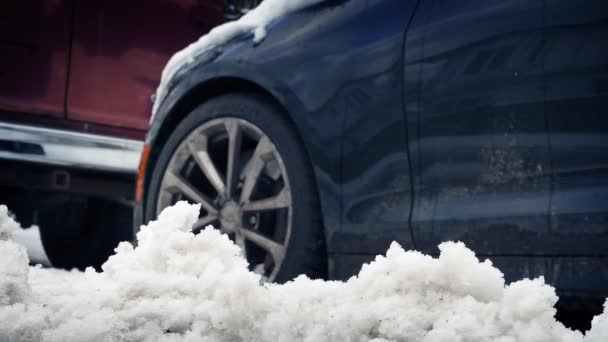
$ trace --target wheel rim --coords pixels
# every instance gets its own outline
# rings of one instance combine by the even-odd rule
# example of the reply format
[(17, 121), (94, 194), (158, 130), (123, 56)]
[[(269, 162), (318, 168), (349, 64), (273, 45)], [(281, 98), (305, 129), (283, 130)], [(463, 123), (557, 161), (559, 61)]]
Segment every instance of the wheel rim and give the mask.
[(281, 267), (285, 258), (292, 226), (292, 202), (289, 180), (282, 157), (275, 146), (262, 130), (253, 124), (240, 118), (226, 117), (211, 120), (194, 129), (178, 146), (169, 162), (162, 178), (157, 203), (157, 215), (166, 207), (180, 200), (201, 204), (201, 215), (192, 230), (196, 233), (210, 224), (227, 234), (242, 250), (250, 265), (251, 270), (262, 275), (264, 280), (273, 281)]

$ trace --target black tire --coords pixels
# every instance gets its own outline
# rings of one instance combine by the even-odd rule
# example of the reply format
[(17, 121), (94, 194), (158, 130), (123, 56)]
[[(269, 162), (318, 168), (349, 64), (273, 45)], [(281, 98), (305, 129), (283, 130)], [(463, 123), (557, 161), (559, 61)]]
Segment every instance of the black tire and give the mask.
[(83, 270), (90, 265), (100, 272), (103, 263), (113, 254), (115, 249), (121, 241), (131, 241), (133, 237), (131, 229), (124, 229), (132, 226), (132, 220), (130, 208), (120, 204), (100, 199), (61, 195), (57, 196), (50, 196), (41, 207), (39, 214), (41, 238), (44, 248), (51, 263), (54, 267), (68, 269), (76, 268)]
[(149, 185), (146, 193), (144, 223), (155, 219), (157, 202), (162, 177), (173, 154), (184, 139), (196, 128), (210, 120), (225, 117), (234, 117), (246, 120), (261, 129), (276, 147), (284, 162), (292, 193), (292, 225), (286, 255), (274, 281), (280, 283), (290, 280), (303, 273), (312, 278), (325, 278), (327, 273), (327, 263), (322, 224), (316, 184), (303, 144), (299, 140), (294, 127), (287, 119), (283, 110), (266, 97), (260, 95), (236, 93), (214, 98), (197, 107), (182, 120), (165, 143), (153, 168)]

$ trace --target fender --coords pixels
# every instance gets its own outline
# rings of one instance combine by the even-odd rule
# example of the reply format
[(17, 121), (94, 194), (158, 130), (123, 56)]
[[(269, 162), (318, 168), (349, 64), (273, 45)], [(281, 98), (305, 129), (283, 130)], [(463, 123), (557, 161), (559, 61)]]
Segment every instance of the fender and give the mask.
[[(212, 97), (234, 91), (252, 90), (264, 93), (276, 101), (292, 121), (309, 157), (316, 180), (329, 254), (344, 252), (349, 242), (339, 244), (343, 217), (342, 199), (344, 170), (363, 172), (370, 166), (353, 147), (360, 142), (372, 142), (381, 136), (374, 133), (385, 128), (355, 131), (371, 136), (344, 140), (345, 124), (355, 127), (357, 122), (367, 125), (393, 127), (391, 134), (402, 135), (403, 117), (400, 105), (392, 105), (391, 119), (386, 121), (374, 119), (375, 108), (387, 103), (385, 97), (399, 84), (403, 33), (403, 17), (409, 12), (401, 10), (401, 1), (387, 1), (380, 4), (396, 7), (394, 18), (387, 22), (391, 25), (379, 26), (377, 22), (388, 23), (374, 12), (366, 13), (366, 0), (332, 1), (286, 16), (269, 26), (266, 38), (258, 45), (242, 37), (207, 52), (197, 57), (195, 62), (179, 71), (169, 83), (167, 94), (161, 101), (146, 142), (151, 145), (150, 164), (154, 163), (154, 149), (158, 150), (169, 131), (195, 106)], [(403, 147), (399, 139), (390, 139), (390, 145), (401, 152)], [(383, 37), (381, 42), (370, 38), (369, 26), (382, 28), (373, 32), (374, 36)], [(385, 6), (375, 6), (373, 10), (387, 14)], [(343, 161), (345, 148), (350, 149), (349, 159)], [(149, 173), (153, 166), (146, 168)]]
[[(234, 91), (238, 91), (238, 83), (249, 84), (262, 90), (272, 97), (276, 102), (284, 108), (292, 121), (297, 126), (298, 118), (305, 114), (302, 103), (289, 88), (278, 79), (271, 78), (253, 65), (242, 61), (220, 60), (204, 63), (198, 63), (193, 67), (184, 72), (180, 72), (181, 76), (170, 84), (170, 91), (168, 91), (151, 123), (146, 139), (146, 143), (154, 144), (160, 131), (167, 122), (173, 120), (172, 116), (181, 114), (176, 112), (176, 108), (180, 103), (197, 89), (220, 82), (225, 84), (228, 89), (216, 90), (208, 90), (211, 96)], [(233, 89), (230, 84), (234, 85)]]
[[(315, 118), (311, 116), (305, 105), (292, 90), (290, 86), (277, 77), (277, 73), (270, 72), (262, 65), (245, 62), (240, 56), (255, 48), (251, 43), (242, 41), (231, 44), (230, 51), (209, 53), (218, 57), (195, 63), (191, 67), (179, 72), (177, 77), (169, 85), (170, 89), (163, 99), (153, 120), (146, 139), (146, 144), (151, 146), (152, 151), (146, 169), (145, 188), (152, 172), (156, 158), (170, 131), (190, 112), (181, 105), (186, 101), (192, 101), (193, 96), (197, 98), (193, 105), (199, 105), (209, 98), (232, 92), (246, 91), (250, 88), (268, 95), (282, 108), (296, 129), (298, 138), (303, 144), (313, 168), (315, 179), (319, 192), (319, 198), (322, 210), (327, 242), (331, 237), (331, 232), (339, 232), (339, 182), (340, 148), (326, 149), (313, 131)], [(334, 155), (328, 155), (327, 151), (332, 151)], [(338, 128), (332, 127), (334, 131)], [(217, 89), (218, 84), (221, 89)]]

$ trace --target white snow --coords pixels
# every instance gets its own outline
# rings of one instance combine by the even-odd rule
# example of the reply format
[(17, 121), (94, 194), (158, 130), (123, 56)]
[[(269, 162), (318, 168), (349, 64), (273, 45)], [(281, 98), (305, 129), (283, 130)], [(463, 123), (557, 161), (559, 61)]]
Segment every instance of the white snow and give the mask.
[(592, 322), (592, 327), (590, 331), (586, 335), (585, 342), (604, 342), (608, 341), (608, 300), (604, 305), (604, 313), (600, 315), (595, 317)]
[[(10, 240), (12, 232), (20, 228), (18, 224), (8, 215), (8, 210), (6, 206), (0, 205), (0, 307), (1, 310), (8, 305), (24, 302), (29, 295), (29, 288), (27, 283), (28, 267), (28, 259), (25, 250), (18, 244)], [(0, 340), (2, 340), (2, 334), (0, 334)]]
[[(394, 242), (387, 254), (364, 266), (358, 275), (345, 282), (312, 280), (302, 276), (284, 285), (262, 284), (259, 275), (249, 271), (238, 247), (218, 231), (208, 227), (200, 234), (194, 235), (190, 230), (199, 213), (199, 206), (180, 202), (162, 212), (158, 220), (140, 229), (137, 248), (123, 242), (103, 267), (103, 271), (70, 272), (28, 267), (24, 250), (11, 241), (0, 240), (0, 341), (377, 341), (445, 341), (548, 342), (571, 341), (602, 342), (608, 340), (608, 312), (596, 317), (587, 337), (566, 328), (554, 319), (557, 297), (553, 288), (545, 284), (543, 279), (524, 280), (505, 286), (502, 274), (488, 261), (480, 261), (461, 243), (446, 242), (440, 246), (441, 254), (437, 259), (414, 251), (405, 251)], [(0, 206), (0, 233), (10, 230), (16, 225), (6, 214), (6, 207)]]
[(19, 229), (19, 224), (9, 216), (8, 208), (4, 205), (0, 205), (0, 241), (6, 241), (12, 239), (12, 235), (15, 230)]
[(178, 70), (183, 66), (194, 62), (196, 57), (201, 55), (213, 49), (218, 49), (218, 51), (231, 40), (238, 37), (253, 37), (255, 44), (260, 42), (266, 37), (266, 29), (268, 25), (277, 19), (288, 14), (324, 1), (325, 0), (265, 0), (258, 6), (236, 21), (232, 21), (216, 27), (198, 40), (172, 56), (162, 72), (161, 80), (156, 92), (155, 100), (152, 113), (151, 121), (152, 121), (158, 109), (159, 103), (164, 97), (167, 90), (167, 86), (169, 82)]

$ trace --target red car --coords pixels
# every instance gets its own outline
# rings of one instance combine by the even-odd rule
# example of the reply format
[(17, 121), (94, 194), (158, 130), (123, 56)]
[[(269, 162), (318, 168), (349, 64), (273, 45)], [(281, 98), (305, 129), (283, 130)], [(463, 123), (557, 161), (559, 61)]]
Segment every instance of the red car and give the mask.
[(119, 241), (131, 238), (130, 224), (137, 169), (152, 108), (151, 96), (158, 85), (162, 69), (172, 54), (194, 41), (215, 26), (245, 10), (249, 3), (217, 0), (123, 0), (85, 1), (61, 0), (33, 0), (29, 1), (2, 1), (0, 7), (0, 203), (7, 204), (24, 225), (39, 224), (45, 247), (54, 266), (69, 267), (99, 266)]

